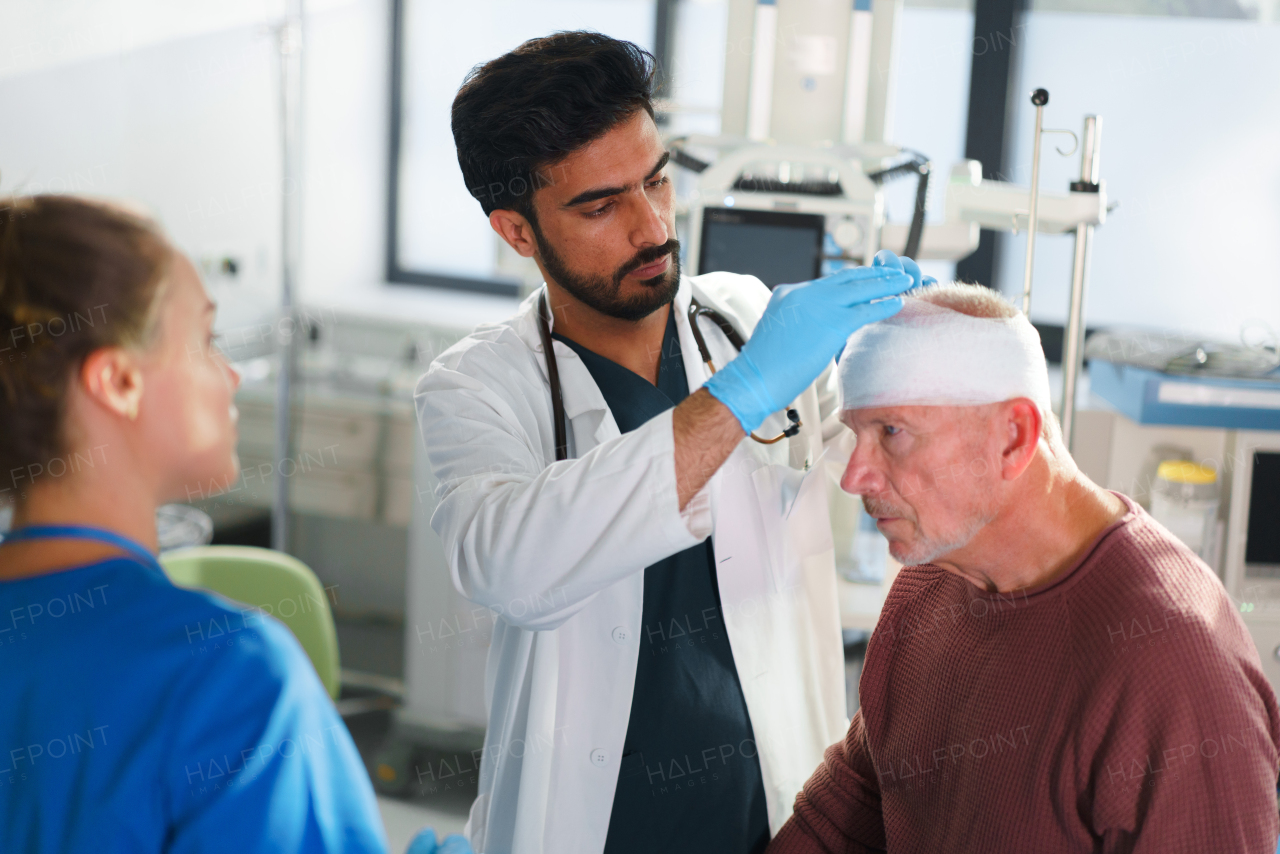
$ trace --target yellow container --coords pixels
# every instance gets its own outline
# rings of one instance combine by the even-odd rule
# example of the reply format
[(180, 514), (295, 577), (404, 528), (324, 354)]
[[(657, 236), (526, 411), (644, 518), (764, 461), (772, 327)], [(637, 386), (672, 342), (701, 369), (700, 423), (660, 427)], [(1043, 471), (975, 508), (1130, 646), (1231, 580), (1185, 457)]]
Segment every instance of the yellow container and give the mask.
[(1159, 464), (1157, 472), (1158, 477), (1171, 483), (1197, 485), (1204, 485), (1216, 483), (1217, 478), (1216, 470), (1211, 467), (1181, 460), (1167, 460)]
[(1216, 469), (1184, 460), (1167, 460), (1160, 463), (1151, 491), (1151, 515), (1207, 562), (1216, 563), (1219, 498)]

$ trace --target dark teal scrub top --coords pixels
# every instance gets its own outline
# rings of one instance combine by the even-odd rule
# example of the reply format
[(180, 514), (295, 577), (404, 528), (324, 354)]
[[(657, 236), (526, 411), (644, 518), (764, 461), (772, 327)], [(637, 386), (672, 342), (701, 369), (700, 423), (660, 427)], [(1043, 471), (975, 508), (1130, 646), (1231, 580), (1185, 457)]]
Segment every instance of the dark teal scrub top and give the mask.
[[(762, 851), (769, 841), (766, 799), (753, 732), (722, 617), (711, 538), (645, 568), (643, 618), (632, 706), (606, 844), (605, 854), (650, 854), (655, 851), (742, 854)], [(658, 385), (560, 335), (553, 336), (575, 350), (594, 378), (621, 432), (629, 432), (682, 401), (690, 393), (672, 311), (664, 335)]]

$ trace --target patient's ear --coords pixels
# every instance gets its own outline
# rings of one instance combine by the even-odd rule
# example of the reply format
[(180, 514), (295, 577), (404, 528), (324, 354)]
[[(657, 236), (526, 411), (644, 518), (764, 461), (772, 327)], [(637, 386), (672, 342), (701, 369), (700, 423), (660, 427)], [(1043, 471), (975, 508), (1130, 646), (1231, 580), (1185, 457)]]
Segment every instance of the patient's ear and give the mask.
[(1043, 423), (1042, 416), (1038, 406), (1028, 398), (1020, 398), (1004, 403), (995, 423), (1002, 424), (1006, 433), (1006, 440), (1001, 452), (1002, 477), (1006, 480), (1013, 481), (1022, 474), (1030, 464), (1037, 450)]

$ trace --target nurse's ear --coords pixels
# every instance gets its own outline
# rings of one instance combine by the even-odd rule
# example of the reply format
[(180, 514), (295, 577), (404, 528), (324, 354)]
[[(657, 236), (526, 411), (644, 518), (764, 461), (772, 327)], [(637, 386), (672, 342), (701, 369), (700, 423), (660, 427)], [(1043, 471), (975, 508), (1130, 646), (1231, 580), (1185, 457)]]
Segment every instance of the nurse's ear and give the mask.
[(489, 220), (494, 231), (522, 257), (533, 257), (538, 249), (535, 233), (529, 221), (521, 214), (513, 210), (497, 209), (490, 213)]
[(135, 354), (124, 348), (116, 346), (100, 348), (86, 356), (80, 371), (81, 386), (88, 398), (114, 414), (132, 420), (137, 420), (143, 389), (143, 379), (141, 367)]

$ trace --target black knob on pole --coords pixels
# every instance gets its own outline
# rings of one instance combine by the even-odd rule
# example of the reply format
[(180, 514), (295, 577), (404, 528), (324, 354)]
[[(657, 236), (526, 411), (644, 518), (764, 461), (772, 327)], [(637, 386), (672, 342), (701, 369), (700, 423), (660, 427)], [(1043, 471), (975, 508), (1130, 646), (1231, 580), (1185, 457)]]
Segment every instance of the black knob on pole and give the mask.
[(1042, 88), (1038, 88), (1031, 93), (1031, 102), (1034, 106), (1041, 107), (1047, 105), (1049, 98), (1049, 94), (1047, 90)]

